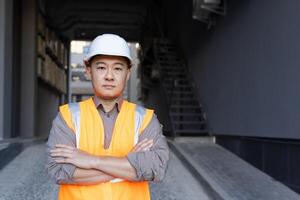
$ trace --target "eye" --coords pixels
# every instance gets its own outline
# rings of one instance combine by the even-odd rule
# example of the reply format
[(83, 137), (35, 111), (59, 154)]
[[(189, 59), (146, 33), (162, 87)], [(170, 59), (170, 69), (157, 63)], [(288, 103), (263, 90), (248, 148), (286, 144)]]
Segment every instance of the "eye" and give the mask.
[(115, 70), (117, 71), (121, 71), (124, 70), (120, 67), (115, 67)]
[(97, 66), (96, 69), (99, 70), (105, 70), (105, 67), (103, 66)]

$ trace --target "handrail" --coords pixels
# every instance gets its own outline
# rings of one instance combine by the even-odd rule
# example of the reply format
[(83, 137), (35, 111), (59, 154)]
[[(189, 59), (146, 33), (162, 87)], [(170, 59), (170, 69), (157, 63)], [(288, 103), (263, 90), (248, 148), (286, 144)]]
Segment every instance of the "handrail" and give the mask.
[[(201, 99), (200, 98), (197, 92), (195, 92), (199, 90), (197, 90), (197, 86), (194, 84), (195, 82), (193, 75), (192, 77), (190, 71), (191, 71), (190, 69), (187, 61), (186, 58), (185, 58), (181, 48), (176, 48), (178, 52), (179, 56), (183, 62), (182, 64), (184, 65), (184, 70), (185, 70), (187, 75), (190, 81), (191, 79), (192, 85), (191, 89), (193, 93), (199, 102), (203, 102), (199, 100)], [(212, 134), (210, 130), (209, 132), (207, 120), (207, 115), (205, 111), (203, 110), (201, 111), (203, 112), (205, 116), (205, 117), (204, 121), (205, 119), (206, 128), (208, 132), (208, 135), (212, 136)], [(203, 109), (203, 107), (201, 108)]]
[[(176, 80), (173, 75), (171, 78), (171, 84), (172, 82), (171, 88), (172, 86), (170, 95), (167, 95), (167, 91), (164, 85), (163, 88), (162, 86), (163, 90), (164, 96), (167, 101), (168, 107), (168, 115), (169, 121), (171, 124), (171, 129), (174, 140), (176, 136), (176, 133), (172, 118), (170, 112), (171, 103), (172, 103), (173, 92), (177, 84), (177, 80)], [(164, 75), (162, 68), (162, 67), (159, 62), (157, 62), (159, 70), (160, 75), (159, 77), (161, 84), (163, 83), (163, 79)], [(154, 49), (155, 52), (154, 53), (155, 60), (158, 61), (157, 48), (157, 46), (155, 46)], [(156, 44), (153, 45), (158, 45)], [(155, 41), (153, 42), (155, 43)]]

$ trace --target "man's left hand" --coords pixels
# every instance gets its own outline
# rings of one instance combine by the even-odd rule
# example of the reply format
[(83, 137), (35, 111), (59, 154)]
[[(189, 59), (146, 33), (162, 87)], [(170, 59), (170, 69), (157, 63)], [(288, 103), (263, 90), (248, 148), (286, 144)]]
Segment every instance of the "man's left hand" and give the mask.
[(53, 160), (57, 163), (67, 163), (72, 164), (80, 168), (87, 169), (91, 169), (96, 158), (96, 156), (91, 155), (86, 152), (85, 152), (74, 147), (69, 146), (61, 144), (57, 144), (56, 146), (55, 144), (55, 149), (51, 150), (50, 151), (50, 155), (55, 159)]

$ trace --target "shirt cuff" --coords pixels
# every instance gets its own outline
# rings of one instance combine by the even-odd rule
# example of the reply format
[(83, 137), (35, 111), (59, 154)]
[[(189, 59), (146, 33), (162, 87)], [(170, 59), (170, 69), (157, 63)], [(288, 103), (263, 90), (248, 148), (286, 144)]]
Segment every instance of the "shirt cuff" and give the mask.
[(137, 154), (136, 152), (132, 152), (127, 155), (127, 159), (131, 165), (135, 168), (137, 177), (136, 177), (135, 181), (142, 181), (143, 179), (143, 173), (140, 167), (139, 166), (138, 157), (137, 159)]
[(73, 183), (73, 175), (75, 171), (76, 167), (77, 166), (70, 164), (62, 164), (60, 171), (59, 169), (58, 177), (56, 178), (58, 183)]

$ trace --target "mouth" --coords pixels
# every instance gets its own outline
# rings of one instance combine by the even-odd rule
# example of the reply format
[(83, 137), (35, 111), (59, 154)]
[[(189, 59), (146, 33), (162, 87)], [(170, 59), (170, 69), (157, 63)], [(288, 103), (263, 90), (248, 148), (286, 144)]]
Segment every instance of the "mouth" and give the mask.
[(102, 87), (106, 89), (110, 90), (116, 87), (113, 85), (103, 85)]

